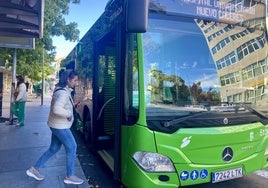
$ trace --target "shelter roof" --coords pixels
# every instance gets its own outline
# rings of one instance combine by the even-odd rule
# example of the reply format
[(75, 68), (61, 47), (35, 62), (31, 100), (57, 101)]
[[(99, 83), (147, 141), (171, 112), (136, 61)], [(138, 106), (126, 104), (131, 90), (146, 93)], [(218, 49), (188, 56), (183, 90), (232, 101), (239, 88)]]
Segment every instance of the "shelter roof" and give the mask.
[(0, 36), (14, 37), (37, 38), (43, 38), (43, 24), (44, 4), (44, 0), (0, 0)]

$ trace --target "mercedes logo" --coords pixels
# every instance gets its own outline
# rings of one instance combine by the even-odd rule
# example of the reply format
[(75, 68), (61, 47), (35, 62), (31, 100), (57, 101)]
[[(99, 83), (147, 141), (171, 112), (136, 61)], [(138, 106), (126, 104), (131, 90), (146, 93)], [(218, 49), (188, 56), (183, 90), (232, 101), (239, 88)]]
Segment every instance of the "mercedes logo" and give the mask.
[(230, 162), (232, 160), (233, 156), (233, 150), (229, 147), (225, 147), (222, 153), (222, 159), (226, 162)]
[(226, 126), (229, 122), (228, 118), (224, 118), (223, 121), (223, 122)]

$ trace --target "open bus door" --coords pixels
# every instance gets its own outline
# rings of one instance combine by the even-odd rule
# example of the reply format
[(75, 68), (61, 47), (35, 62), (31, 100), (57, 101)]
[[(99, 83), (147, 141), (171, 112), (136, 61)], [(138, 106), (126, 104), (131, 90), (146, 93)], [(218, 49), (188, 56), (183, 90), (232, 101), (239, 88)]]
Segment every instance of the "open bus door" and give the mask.
[[(84, 112), (82, 113), (88, 115), (84, 117), (85, 126), (83, 132), (90, 148), (98, 153), (108, 166), (113, 172), (115, 180), (121, 180), (121, 126), (123, 105), (122, 104), (124, 80), (123, 69), (125, 57), (125, 38), (128, 33), (145, 32), (147, 28), (148, 8), (149, 0), (123, 0), (121, 1), (112, 1), (106, 8), (107, 17), (101, 17), (91, 31), (89, 39), (81, 42), (84, 46), (93, 44), (93, 50), (84, 56), (91, 56), (93, 53), (93, 68), (92, 95), (93, 107), (91, 108), (92, 112)], [(106, 23), (106, 18), (111, 17), (111, 13), (113, 19), (109, 19), (109, 24)], [(117, 6), (119, 2), (123, 5), (121, 6)]]
[(120, 175), (120, 116), (120, 91), (119, 66), (119, 58), (120, 54), (119, 47), (120, 42), (118, 42), (120, 33), (119, 29), (115, 29), (100, 40), (95, 43), (95, 63), (94, 72), (97, 73), (94, 77), (93, 88), (93, 131), (95, 131), (93, 145), (95, 142), (96, 150), (101, 157), (107, 164), (114, 174), (114, 179), (119, 179)]
[(93, 90), (93, 113), (94, 111), (93, 119), (93, 123), (98, 136), (94, 138), (98, 146), (97, 151), (102, 158), (113, 172), (114, 178), (116, 180), (121, 180), (121, 126), (122, 108), (123, 80), (124, 75), (123, 74), (124, 59), (125, 39), (125, 35), (128, 31), (129, 33), (142, 32), (146, 32), (148, 15), (149, 0), (136, 0), (134, 1), (127, 1), (126, 29), (123, 23), (115, 24), (113, 28), (101, 39), (95, 43), (94, 58), (95, 64), (94, 73)]

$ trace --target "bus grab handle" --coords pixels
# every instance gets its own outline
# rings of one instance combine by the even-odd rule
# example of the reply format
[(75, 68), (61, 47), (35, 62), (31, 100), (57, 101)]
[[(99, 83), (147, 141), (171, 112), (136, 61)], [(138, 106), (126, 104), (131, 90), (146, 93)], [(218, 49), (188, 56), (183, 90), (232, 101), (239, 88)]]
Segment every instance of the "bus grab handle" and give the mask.
[(100, 110), (99, 114), (98, 115), (97, 120), (99, 120), (101, 116), (102, 112), (107, 104), (114, 99), (116, 98), (114, 97), (111, 98), (105, 102), (101, 109)]

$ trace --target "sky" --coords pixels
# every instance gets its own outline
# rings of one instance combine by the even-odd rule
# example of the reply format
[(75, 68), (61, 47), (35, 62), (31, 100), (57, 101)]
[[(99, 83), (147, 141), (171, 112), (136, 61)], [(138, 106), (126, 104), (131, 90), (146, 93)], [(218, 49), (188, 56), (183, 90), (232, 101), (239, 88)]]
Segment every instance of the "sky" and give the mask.
[[(78, 24), (78, 28), (80, 31), (79, 39), (81, 39), (84, 35), (91, 27), (104, 11), (106, 4), (109, 0), (80, 0), (80, 4), (76, 4), (70, 3), (69, 8), (69, 14), (65, 16), (65, 20), (67, 24), (71, 22), (75, 22)], [(62, 36), (60, 37), (54, 37), (53, 40), (53, 45), (56, 46), (56, 59), (67, 56), (77, 43), (78, 42), (72, 42), (66, 41), (64, 37)]]

